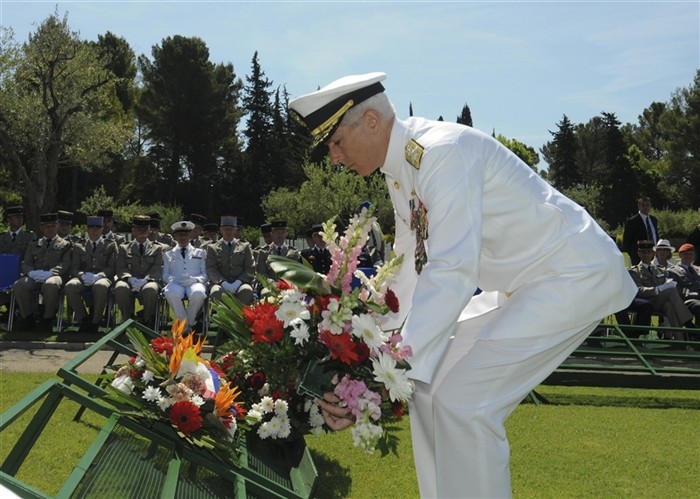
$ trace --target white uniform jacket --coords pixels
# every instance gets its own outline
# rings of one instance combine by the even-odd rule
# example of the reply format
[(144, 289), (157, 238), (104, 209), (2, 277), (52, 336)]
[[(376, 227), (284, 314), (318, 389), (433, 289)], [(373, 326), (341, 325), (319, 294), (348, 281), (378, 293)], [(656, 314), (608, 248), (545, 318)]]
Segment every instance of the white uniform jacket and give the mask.
[(186, 248), (186, 254), (184, 260), (181, 253), (181, 248), (177, 246), (167, 251), (163, 256), (163, 280), (166, 285), (172, 283), (184, 286), (190, 286), (196, 283), (206, 284), (208, 280), (206, 268), (206, 250), (195, 248), (190, 244)]
[[(395, 119), (385, 162), (382, 168), (395, 210), (396, 228), (395, 252), (406, 255), (395, 286), (401, 309), (384, 327), (396, 327), (405, 321), (403, 332), (404, 343), (413, 348), (411, 378), (430, 383), (456, 323), (501, 307), (509, 307), (494, 323), (479, 330), (477, 337), (490, 339), (536, 337), (590, 324), (629, 305), (637, 290), (625, 267), (624, 260), (613, 241), (582, 208), (555, 190), (515, 155), (493, 138), (472, 128), (450, 123), (411, 118), (405, 121)], [(416, 214), (421, 204), (427, 217), (427, 238), (424, 242), (427, 260), (419, 275), (413, 266), (417, 232), (411, 228), (412, 202)], [(484, 293), (472, 298), (478, 286)]]

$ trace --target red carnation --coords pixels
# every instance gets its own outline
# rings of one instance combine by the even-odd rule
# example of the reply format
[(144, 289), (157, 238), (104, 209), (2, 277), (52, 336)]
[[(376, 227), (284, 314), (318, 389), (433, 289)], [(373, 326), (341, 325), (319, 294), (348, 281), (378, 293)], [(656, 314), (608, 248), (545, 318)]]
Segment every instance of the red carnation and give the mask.
[(390, 289), (388, 289), (385, 294), (385, 302), (391, 312), (396, 313), (399, 311), (399, 301), (395, 293)]
[(266, 379), (264, 373), (260, 372), (256, 372), (247, 378), (246, 381), (250, 388), (254, 390), (260, 390), (264, 386)]
[(338, 335), (334, 334), (329, 331), (323, 331), (319, 336), (320, 342), (328, 348), (331, 352), (333, 360), (340, 359), (342, 363), (349, 364), (355, 363), (358, 361), (358, 357), (354, 347), (351, 335), (345, 332)]
[(369, 347), (363, 342), (354, 342), (354, 348), (358, 361), (354, 364), (358, 365), (361, 364), (369, 357), (370, 353)]
[(189, 437), (190, 434), (202, 427), (202, 418), (199, 408), (191, 402), (187, 401), (179, 401), (172, 405), (169, 414), (170, 420), (184, 435)]

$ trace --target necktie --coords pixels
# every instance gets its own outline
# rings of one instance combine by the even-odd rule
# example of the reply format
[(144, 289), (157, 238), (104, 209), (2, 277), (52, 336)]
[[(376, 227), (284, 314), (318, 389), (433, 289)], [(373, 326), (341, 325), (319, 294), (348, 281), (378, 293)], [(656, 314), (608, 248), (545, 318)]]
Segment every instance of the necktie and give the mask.
[(17, 233), (15, 232), (13, 232), (11, 238), (12, 236), (12, 242), (14, 243), (16, 239), (17, 235)]
[(181, 248), (181, 254), (183, 259), (187, 258), (186, 257), (186, 248)]
[(654, 236), (652, 228), (650, 221), (650, 217), (646, 216), (646, 221), (647, 239), (653, 242), (655, 242), (654, 240)]
[(93, 255), (96, 251), (97, 244), (96, 241), (94, 241), (93, 240), (92, 245)]
[(47, 250), (50, 247), (51, 243), (51, 239), (46, 239), (45, 243)]
[(281, 247), (277, 247), (277, 255), (280, 256), (282, 255), (282, 249)]
[(229, 242), (227, 243), (229, 250), (232, 249), (232, 242)]
[(139, 243), (139, 252), (142, 257), (144, 254), (144, 247), (143, 243)]

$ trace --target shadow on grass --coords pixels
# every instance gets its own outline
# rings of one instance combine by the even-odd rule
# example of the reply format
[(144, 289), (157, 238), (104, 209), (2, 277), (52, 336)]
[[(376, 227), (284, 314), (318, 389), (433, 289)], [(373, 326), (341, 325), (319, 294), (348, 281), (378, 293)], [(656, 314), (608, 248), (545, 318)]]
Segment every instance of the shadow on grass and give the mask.
[[(639, 395), (631, 394), (581, 393), (538, 393), (539, 402), (545, 405), (564, 406), (579, 406), (616, 407), (624, 407), (650, 409), (683, 409), (700, 410), (700, 398), (695, 394), (689, 393), (689, 397), (661, 396), (650, 395), (648, 391)], [(535, 404), (528, 396), (522, 403), (527, 404)]]
[(310, 449), (311, 454), (318, 473), (318, 484), (315, 496), (320, 498), (329, 499), (342, 499), (349, 496), (352, 481), (350, 469), (342, 466), (335, 460), (330, 458), (324, 453), (314, 449)]

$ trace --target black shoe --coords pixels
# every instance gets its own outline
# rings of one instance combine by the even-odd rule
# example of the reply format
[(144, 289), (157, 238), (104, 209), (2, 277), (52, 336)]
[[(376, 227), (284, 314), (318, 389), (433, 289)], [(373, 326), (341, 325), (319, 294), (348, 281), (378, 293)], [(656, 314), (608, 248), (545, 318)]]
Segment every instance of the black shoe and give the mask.
[(35, 327), (35, 319), (33, 315), (24, 318), (20, 317), (18, 319), (13, 326), (13, 330), (19, 332), (23, 332), (32, 331)]
[(53, 327), (55, 320), (54, 318), (43, 318), (38, 321), (37, 325), (37, 329), (41, 330), (42, 331), (51, 332), (53, 329)]

